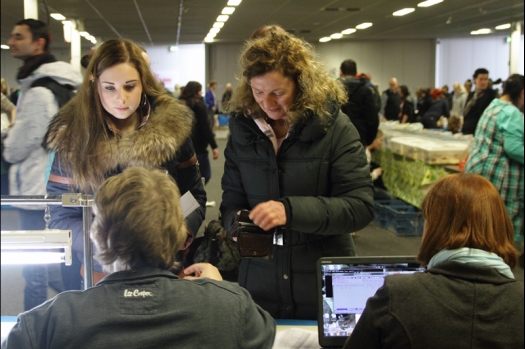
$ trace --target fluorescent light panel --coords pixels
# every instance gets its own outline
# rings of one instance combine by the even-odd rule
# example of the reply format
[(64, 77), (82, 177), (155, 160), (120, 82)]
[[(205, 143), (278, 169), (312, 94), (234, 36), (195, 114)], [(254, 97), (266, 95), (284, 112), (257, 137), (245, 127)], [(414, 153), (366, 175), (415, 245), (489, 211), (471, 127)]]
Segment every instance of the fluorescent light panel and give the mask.
[(243, 0), (229, 0), (227, 4), (227, 6), (238, 6), (241, 2)]
[(43, 252), (23, 251), (25, 252), (17, 251), (10, 251), (8, 252), (2, 251), (1, 258), (1, 264), (4, 265), (36, 264), (45, 264), (60, 263), (64, 263), (66, 258), (64, 252)]
[(222, 28), (224, 26), (224, 22), (215, 22), (213, 26), (215, 28)]
[[(1, 232), (1, 264), (33, 264), (60, 263), (64, 262), (70, 266), (72, 261), (71, 248), (71, 230), (44, 230), (4, 231)], [(62, 253), (56, 251), (64, 249)]]
[(406, 15), (415, 11), (415, 9), (413, 8), (405, 8), (400, 10), (399, 10), (393, 13), (393, 16), (402, 16)]
[(493, 31), (491, 29), (487, 28), (481, 28), (483, 29), (474, 30), (476, 31), (471, 31), (470, 35), (478, 35), (489, 34)]
[(7, 45), (2, 44), (1, 47), (1, 49), (9, 49), (9, 46)]
[(51, 13), (50, 16), (56, 20), (57, 20), (61, 21), (66, 19), (66, 17), (65, 17), (59, 13)]
[(429, 7), (439, 3), (443, 2), (443, 0), (428, 0), (417, 4), (418, 7)]
[(351, 34), (356, 32), (357, 30), (353, 28), (348, 28), (350, 29), (346, 29), (341, 32), (342, 34), (347, 35)]
[(370, 27), (374, 24), (373, 23), (367, 22), (360, 24), (356, 26), (356, 29), (365, 29)]
[(497, 30), (501, 30), (508, 29), (512, 26), (510, 25), (512, 24), (509, 23), (505, 24), (499, 25), (494, 28)]
[(226, 22), (228, 20), (229, 16), (227, 15), (219, 15), (216, 20), (218, 22)]
[(234, 14), (232, 13), (236, 10), (235, 9), (234, 7), (226, 7), (222, 10), (221, 14), (224, 15), (229, 15)]
[(338, 39), (342, 38), (343, 35), (340, 33), (335, 33), (331, 35), (330, 34), (330, 38), (334, 39)]
[(324, 37), (318, 40), (321, 42), (327, 42), (331, 40), (331, 38), (329, 37)]

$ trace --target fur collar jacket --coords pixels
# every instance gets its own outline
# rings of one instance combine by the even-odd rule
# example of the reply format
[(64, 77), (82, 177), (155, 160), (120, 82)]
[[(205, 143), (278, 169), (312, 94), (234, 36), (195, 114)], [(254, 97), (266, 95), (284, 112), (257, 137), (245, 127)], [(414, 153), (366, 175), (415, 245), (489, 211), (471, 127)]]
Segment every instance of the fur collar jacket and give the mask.
[[(125, 133), (121, 136), (114, 133), (106, 126), (109, 137), (95, 145), (96, 149), (94, 153), (97, 158), (97, 169), (92, 169), (94, 173), (112, 174), (128, 167), (137, 166), (148, 168), (163, 167), (169, 162), (177, 160), (177, 164), (188, 160), (194, 154), (189, 154), (189, 158), (179, 158), (180, 152), (190, 138), (193, 121), (192, 111), (178, 101), (168, 96), (162, 96), (155, 100), (150, 101), (151, 107), (150, 114), (147, 121), (136, 131)], [(70, 148), (67, 143), (69, 137), (65, 133), (66, 127), (75, 116), (73, 112), (68, 114), (67, 110), (56, 115), (49, 126), (45, 147), (58, 153), (69, 152)], [(97, 188), (101, 183), (93, 183), (87, 178), (93, 188)]]

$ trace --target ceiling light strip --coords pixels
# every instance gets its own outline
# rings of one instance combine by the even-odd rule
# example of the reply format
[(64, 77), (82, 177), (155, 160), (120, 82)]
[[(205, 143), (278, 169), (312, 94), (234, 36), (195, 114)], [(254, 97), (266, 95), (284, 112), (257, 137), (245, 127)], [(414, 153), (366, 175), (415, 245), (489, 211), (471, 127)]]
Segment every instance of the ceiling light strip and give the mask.
[(183, 4), (184, 0), (182, 0), (180, 1), (179, 12), (178, 23), (177, 27), (176, 46), (179, 46), (179, 42), (181, 29), (182, 21), (183, 8)]
[(402, 16), (406, 15), (415, 11), (415, 9), (413, 8), (405, 8), (394, 12), (393, 15), (394, 16)]
[(443, 2), (443, 0), (428, 0), (417, 4), (418, 7), (429, 7), (437, 4)]
[[(141, 12), (136, 0), (133, 0), (134, 3), (138, 14), (141, 21), (143, 25), (145, 31), (149, 39), (151, 45), (154, 45), (150, 34), (146, 24), (144, 20)], [(181, 1), (182, 3), (182, 0)]]

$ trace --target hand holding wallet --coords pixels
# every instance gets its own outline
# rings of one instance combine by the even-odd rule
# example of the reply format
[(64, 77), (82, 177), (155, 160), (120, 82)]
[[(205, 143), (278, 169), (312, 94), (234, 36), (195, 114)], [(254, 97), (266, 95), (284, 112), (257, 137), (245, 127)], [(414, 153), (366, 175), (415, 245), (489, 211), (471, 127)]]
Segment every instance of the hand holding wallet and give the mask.
[(241, 209), (240, 214), (234, 216), (234, 222), (231, 227), (229, 232), (230, 238), (237, 237), (237, 247), (240, 257), (249, 257), (272, 258), (272, 252), (274, 229), (269, 231), (265, 231), (253, 223), (249, 216), (250, 211)]

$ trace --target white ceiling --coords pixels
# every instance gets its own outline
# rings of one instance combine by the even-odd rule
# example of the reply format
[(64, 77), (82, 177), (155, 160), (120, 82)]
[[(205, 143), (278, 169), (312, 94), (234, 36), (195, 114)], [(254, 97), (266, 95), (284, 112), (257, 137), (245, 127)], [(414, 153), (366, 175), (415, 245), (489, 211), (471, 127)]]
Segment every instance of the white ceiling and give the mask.
[[(524, 0), (445, 0), (441, 3), (427, 8), (418, 8), (416, 4), (423, 0), (243, 0), (215, 38), (218, 43), (240, 43), (247, 39), (256, 27), (267, 24), (279, 24), (296, 35), (316, 43), (320, 38), (366, 22), (372, 22), (373, 26), (339, 40), (409, 39), (457, 37), (469, 36), (471, 31), (483, 28), (491, 28), (504, 23), (524, 21)], [(50, 11), (60, 13), (68, 18), (83, 20), (86, 31), (103, 40), (119, 37), (131, 39), (144, 46), (166, 44), (180, 44), (201, 43), (228, 0), (45, 0)], [(14, 23), (23, 18), (23, 0), (1, 0), (1, 44), (6, 43)], [(50, 25), (56, 46), (60, 46), (63, 40), (62, 27), (60, 22), (50, 18)], [(402, 17), (393, 17), (392, 12), (406, 7), (414, 7), (417, 11)], [(44, 0), (39, 0), (39, 18), (46, 21)], [(510, 30), (498, 31), (496, 35), (508, 35)], [(91, 45), (85, 39), (82, 46)], [(180, 36), (177, 28), (180, 23)]]

